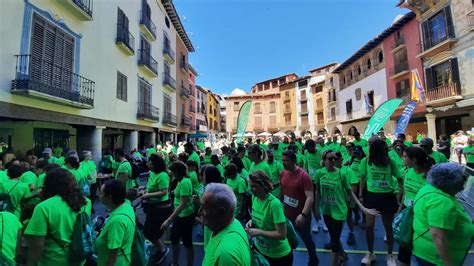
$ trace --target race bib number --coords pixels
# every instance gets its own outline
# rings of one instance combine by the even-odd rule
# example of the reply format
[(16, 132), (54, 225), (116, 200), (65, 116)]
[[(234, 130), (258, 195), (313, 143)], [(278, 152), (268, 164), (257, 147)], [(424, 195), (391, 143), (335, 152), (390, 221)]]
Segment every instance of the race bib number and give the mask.
[(322, 200), (325, 204), (333, 205), (337, 205), (336, 197), (334, 196), (329, 195), (325, 195)]
[(266, 246), (265, 239), (264, 241), (263, 237), (256, 237), (256, 242), (259, 247), (263, 249), (264, 249), (268, 248)]
[(310, 177), (313, 177), (314, 173), (315, 175), (316, 169), (308, 169), (308, 175), (309, 173)]
[(299, 200), (289, 197), (285, 195), (284, 198), (284, 203), (291, 207), (296, 208), (298, 207), (299, 201)]
[(390, 186), (389, 182), (388, 182), (384, 180), (376, 180), (373, 182), (373, 186), (379, 188), (389, 188)]

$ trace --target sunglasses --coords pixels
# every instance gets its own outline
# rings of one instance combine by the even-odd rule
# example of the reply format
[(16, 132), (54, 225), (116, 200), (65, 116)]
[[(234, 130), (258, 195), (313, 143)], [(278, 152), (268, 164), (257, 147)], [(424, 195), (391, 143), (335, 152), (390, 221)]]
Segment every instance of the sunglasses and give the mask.
[(336, 161), (336, 158), (334, 157), (327, 157), (326, 160), (332, 161)]

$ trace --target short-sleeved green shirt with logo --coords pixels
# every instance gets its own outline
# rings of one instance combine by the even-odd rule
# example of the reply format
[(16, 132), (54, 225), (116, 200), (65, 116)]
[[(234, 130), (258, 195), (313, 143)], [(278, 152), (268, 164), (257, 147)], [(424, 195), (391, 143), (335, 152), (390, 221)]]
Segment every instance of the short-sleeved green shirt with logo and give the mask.
[(434, 159), (436, 164), (445, 163), (449, 162), (445, 155), (440, 152), (436, 151), (433, 151), (431, 155), (430, 156)]
[(206, 164), (211, 164), (211, 158), (210, 160), (211, 155), (208, 155), (204, 154), (203, 159), (203, 163)]
[(233, 179), (228, 178), (227, 181), (227, 185), (231, 188), (235, 195), (237, 200), (236, 205), (234, 212), (234, 216), (238, 215), (241, 209), (242, 205), (243, 194), (247, 191), (247, 185), (246, 181), (240, 176), (238, 175)]
[(125, 161), (121, 162), (117, 169), (116, 174), (116, 178), (118, 178), (119, 174), (124, 173), (128, 174), (127, 175), (126, 185), (125, 183), (125, 185), (127, 190), (135, 187), (135, 180), (132, 179), (132, 168), (130, 162), (126, 161), (128, 160), (123, 160)]
[(347, 192), (351, 190), (350, 183), (346, 176), (343, 175), (340, 169), (336, 169), (334, 172), (329, 172), (326, 168), (318, 169), (315, 175), (315, 184), (319, 184), (320, 190), (320, 209), (322, 214), (331, 216), (334, 220), (340, 220), (344, 221), (347, 217), (348, 206), (347, 205)]
[[(278, 149), (273, 149), (274, 156), (274, 160), (277, 161), (282, 161), (282, 150), (280, 150), (280, 148)], [(249, 169), (250, 171), (250, 168)]]
[(360, 182), (360, 173), (359, 169), (361, 161), (360, 159), (356, 158), (355, 157), (350, 166), (353, 171), (359, 180)]
[(0, 228), (2, 233), (2, 247), (1, 249), (2, 253), (2, 257), (8, 259), (11, 264), (6, 265), (15, 265), (15, 252), (17, 241), (18, 231), (24, 226), (20, 222), (18, 218), (13, 214), (8, 212), (0, 212)]
[(64, 166), (65, 164), (65, 157), (63, 156), (59, 157), (58, 157), (56, 161), (56, 165), (57, 164), (60, 166)]
[(189, 178), (184, 178), (180, 181), (179, 181), (174, 191), (174, 207), (175, 209), (180, 205), (181, 197), (188, 197), (189, 199), (184, 208), (179, 214), (178, 216), (181, 217), (186, 217), (194, 213), (194, 207), (192, 199), (193, 189), (191, 181)]
[(370, 146), (368, 145), (368, 141), (365, 139), (360, 138), (362, 139), (358, 140), (355, 139), (351, 142), (355, 145), (358, 145), (362, 147), (362, 148)]
[(224, 167), (228, 165), (230, 162), (231, 161), (228, 155), (224, 155), (221, 160), (222, 167), (223, 165)]
[(35, 187), (36, 189), (37, 190), (43, 187), (46, 174), (47, 173), (41, 173), (38, 177), (36, 181)]
[(91, 183), (95, 183), (97, 175), (96, 176), (97, 167), (94, 161), (90, 160), (88, 161), (82, 161), (80, 164), (80, 168), (84, 173), (86, 177)]
[(190, 178), (193, 188), (193, 194), (201, 196), (202, 190), (203, 187), (198, 178), (196, 171), (189, 171), (188, 173), (188, 177)]
[(250, 168), (252, 163), (249, 158), (248, 158), (244, 156), (245, 157), (241, 158), (244, 165), (244, 168), (248, 171)]
[[(276, 229), (275, 224), (286, 224), (286, 217), (285, 217), (282, 203), (270, 193), (265, 199), (261, 200), (253, 195), (252, 200), (252, 223), (253, 227), (266, 231), (275, 231)], [(257, 236), (255, 239), (255, 243), (257, 248), (262, 254), (271, 258), (280, 258), (287, 255), (291, 252), (291, 248), (286, 238), (282, 240), (271, 239), (261, 236)]]
[[(168, 189), (170, 185), (170, 178), (168, 174), (164, 171), (159, 173), (155, 173), (151, 171), (150, 172), (146, 188), (147, 193), (152, 193), (160, 191), (166, 189)], [(165, 201), (169, 199), (169, 195), (168, 193), (162, 196), (156, 196), (148, 198), (149, 202), (152, 203), (161, 202)]]
[(225, 171), (223, 166), (221, 165), (223, 164), (218, 163), (220, 164), (215, 165), (215, 166), (218, 170), (222, 177), (225, 177)]
[(36, 174), (31, 171), (26, 171), (20, 176), (19, 180), (24, 183), (28, 185), (29, 185), (33, 184), (31, 185), (35, 186), (37, 181), (37, 177)]
[(255, 172), (260, 170), (266, 173), (268, 177), (271, 177), (271, 172), (270, 167), (269, 167), (267, 162), (266, 161), (262, 161), (258, 164), (254, 164), (256, 163), (254, 162), (253, 161), (249, 171), (249, 174), (251, 174)]
[(157, 152), (155, 148), (150, 148), (146, 150), (146, 157), (148, 157), (148, 158), (153, 154)]
[[(42, 259), (41, 257), (37, 265), (49, 265), (53, 266), (62, 265), (71, 265), (68, 261), (68, 252), (74, 225), (77, 217), (77, 212), (72, 211), (68, 204), (59, 196), (54, 196), (38, 204), (35, 208), (32, 216), (25, 230), (24, 235), (42, 236), (45, 237), (45, 244)], [(89, 215), (91, 214), (91, 204), (90, 200), (86, 199), (87, 204), (83, 207), (83, 211)]]
[(317, 149), (315, 153), (305, 152), (304, 157), (305, 155), (305, 169), (310, 176), (313, 177), (317, 170), (321, 168), (322, 168), (321, 163), (321, 152), (318, 150)]
[(2, 183), (0, 183), (0, 194), (1, 194), (5, 193), (10, 195), (12, 206), (13, 204), (14, 210), (13, 215), (14, 213), (17, 218), (20, 218), (21, 212), (21, 208), (20, 203), (22, 199), (30, 196), (30, 190), (28, 185), (18, 180), (14, 180), (10, 179)]
[(226, 266), (230, 265), (249, 266), (251, 265), (250, 254), (250, 248), (247, 235), (240, 222), (235, 218), (234, 221), (228, 226), (215, 235), (211, 235), (205, 249), (205, 253), (202, 264), (204, 266)]
[(97, 252), (98, 258), (97, 265), (100, 266), (106, 265), (110, 250), (119, 249), (117, 260), (114, 265), (119, 266), (126, 266), (130, 265), (131, 257), (131, 249), (134, 237), (135, 225), (135, 214), (133, 209), (129, 202), (125, 202), (117, 208), (111, 212), (109, 217), (105, 223), (104, 227), (96, 241)]
[(7, 171), (0, 170), (0, 183), (2, 183), (8, 180), (9, 178), (7, 174)]
[(274, 160), (272, 164), (268, 164), (268, 161), (267, 163), (270, 169), (271, 174), (270, 179), (274, 187), (271, 193), (276, 197), (279, 197), (281, 192), (281, 189), (279, 183), (280, 174), (284, 169), (283, 165), (279, 162)]
[(453, 265), (461, 265), (466, 253), (471, 245), (472, 238), (474, 237), (474, 225), (460, 202), (454, 197), (429, 184), (420, 189), (415, 199), (413, 228), (414, 232), (413, 250), (413, 254), (417, 257), (437, 265), (444, 265), (440, 257), (429, 230), (430, 227), (436, 227), (447, 231), (447, 240), (444, 244), (448, 249)]
[[(466, 154), (466, 158), (467, 158), (466, 162), (469, 163), (474, 163), (474, 153), (472, 154)], [(464, 148), (463, 152), (466, 153), (474, 152), (474, 146), (468, 146)]]
[(404, 173), (404, 172), (406, 168), (405, 163), (404, 165), (404, 160), (398, 155), (396, 151), (392, 150), (390, 150), (388, 154), (389, 154), (389, 158), (394, 161), (396, 166), (397, 166), (400, 173)]
[(406, 140), (406, 141), (403, 142), (404, 145), (408, 147), (412, 147), (413, 146), (412, 142)]
[(400, 172), (394, 161), (390, 159), (390, 163), (389, 166), (385, 167), (376, 166), (375, 164), (369, 164), (367, 158), (363, 158), (360, 164), (359, 169), (360, 176), (366, 177), (367, 191), (375, 193), (389, 193), (395, 191), (393, 184), (393, 177), (398, 179), (402, 177)]
[(407, 206), (412, 206), (415, 198), (419, 190), (427, 184), (425, 173), (416, 173), (414, 169), (413, 168), (409, 168), (405, 174), (404, 181), (404, 190), (405, 194), (404, 199), (404, 205)]
[(200, 159), (198, 154), (194, 151), (190, 154), (190, 155), (188, 159), (189, 160), (195, 161), (197, 165), (198, 168), (196, 169), (200, 169)]

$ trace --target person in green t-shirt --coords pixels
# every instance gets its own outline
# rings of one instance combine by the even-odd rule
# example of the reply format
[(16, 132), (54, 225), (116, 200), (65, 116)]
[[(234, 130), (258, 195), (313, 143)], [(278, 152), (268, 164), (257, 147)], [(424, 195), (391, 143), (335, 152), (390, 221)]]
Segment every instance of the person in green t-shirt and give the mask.
[(245, 156), (246, 152), (246, 148), (244, 146), (240, 145), (239, 145), (237, 149), (238, 155), (238, 157), (240, 157), (244, 165), (244, 168), (248, 171), (250, 168), (252, 163), (249, 158)]
[(0, 194), (7, 194), (10, 196), (11, 204), (10, 206), (4, 206), (6, 203), (2, 204), (2, 207), (6, 207), (6, 209), (1, 209), (0, 211), (9, 211), (13, 213), (19, 220), (21, 216), (21, 205), (20, 207), (21, 200), (29, 197), (31, 193), (28, 185), (20, 181), (19, 179), (23, 173), (22, 167), (15, 164), (11, 164), (8, 169), (7, 174), (9, 178), (8, 180), (0, 184)]
[(445, 163), (449, 162), (445, 155), (443, 153), (436, 151), (433, 150), (434, 143), (432, 139), (430, 138), (425, 138), (420, 141), (420, 146), (428, 155), (434, 159), (436, 164)]
[(331, 265), (339, 265), (341, 257), (347, 257), (340, 242), (340, 237), (343, 227), (344, 222), (347, 218), (348, 208), (347, 200), (353, 199), (362, 211), (368, 215), (376, 216), (379, 212), (374, 209), (368, 209), (363, 206), (352, 191), (351, 181), (347, 175), (343, 175), (341, 169), (336, 168), (336, 162), (337, 158), (336, 153), (331, 150), (327, 150), (322, 155), (322, 160), (324, 164), (324, 168), (317, 170), (314, 179), (316, 186), (317, 195), (316, 200), (316, 204), (323, 216), (326, 226), (328, 227), (331, 241)]
[(247, 184), (245, 180), (238, 174), (238, 170), (236, 165), (231, 163), (225, 167), (225, 172), (226, 184), (231, 188), (235, 195), (237, 200), (236, 203), (236, 207), (234, 213), (234, 217), (239, 220), (243, 222), (245, 211), (243, 202), (245, 198), (245, 194), (247, 191)]
[(272, 149), (274, 153), (274, 156), (276, 161), (280, 161), (281, 163), (282, 159), (282, 151), (279, 146), (280, 146), (278, 142), (274, 142), (276, 143), (271, 143), (270, 146)]
[(227, 146), (223, 146), (222, 148), (221, 146), (222, 155), (220, 160), (222, 164), (223, 167), (227, 166), (230, 162), (230, 155), (229, 157), (230, 152), (229, 148)]
[(20, 161), (20, 166), (22, 169), (23, 173), (21, 176), (19, 180), (24, 183), (28, 185), (30, 189), (30, 191), (34, 191), (37, 179), (37, 177), (35, 173), (30, 170), (30, 166), (28, 162), (24, 161), (22, 161), (21, 163)]
[(275, 160), (273, 152), (273, 150), (269, 149), (267, 151), (267, 163), (270, 169), (271, 174), (270, 177), (270, 182), (271, 180), (273, 187), (273, 191), (272, 189), (271, 194), (278, 198), (279, 198), (281, 193), (280, 182), (279, 183), (280, 178), (280, 174), (283, 172), (284, 168), (281, 162)]
[(212, 150), (210, 147), (207, 147), (205, 150), (205, 154), (203, 156), (203, 163), (206, 164), (211, 164), (211, 160)]
[(126, 199), (126, 190), (124, 184), (118, 180), (113, 179), (105, 181), (100, 190), (100, 200), (111, 213), (105, 223), (103, 228), (96, 241), (97, 255), (97, 265), (100, 266), (112, 265), (125, 266), (131, 265), (132, 257), (132, 246), (134, 238), (134, 233), (136, 225), (136, 217), (132, 206)]
[(200, 210), (200, 214), (202, 218), (203, 223), (210, 233), (206, 244), (204, 250), (203, 266), (225, 266), (229, 265), (250, 266), (251, 262), (250, 247), (247, 235), (240, 222), (233, 216), (236, 203), (235, 196), (230, 187), (224, 184), (214, 183), (206, 185), (206, 189), (202, 199), (202, 206)]
[(401, 141), (404, 145), (408, 147), (412, 147), (413, 146), (412, 142), (411, 142), (406, 139), (406, 135), (402, 133), (397, 135), (397, 140)]
[(362, 139), (360, 134), (359, 132), (355, 132), (353, 136), (354, 136), (354, 140), (351, 142), (355, 144), (353, 145), (358, 145), (362, 147), (362, 148), (367, 147), (369, 146), (368, 141), (366, 139)]
[(212, 165), (214, 165), (219, 171), (222, 177), (225, 177), (224, 170), (224, 168), (221, 163), (218, 156), (215, 154), (211, 156), (211, 161)]
[(474, 139), (470, 139), (469, 141), (468, 139), (468, 146), (467, 146), (463, 149), (463, 153), (465, 157), (466, 161), (466, 165), (471, 168), (474, 169)]
[[(425, 151), (418, 147), (407, 147), (404, 152), (404, 162), (408, 169), (404, 176), (404, 193), (402, 203), (400, 210), (406, 207), (412, 206), (417, 194), (421, 188), (428, 184), (426, 178), (428, 172), (435, 163), (433, 159), (427, 155)], [(403, 246), (399, 246), (398, 259), (400, 266), (410, 265), (412, 253), (411, 249), (407, 248)]]
[(143, 233), (148, 240), (152, 241), (156, 249), (156, 253), (151, 256), (150, 260), (157, 264), (161, 263), (170, 250), (166, 248), (161, 238), (164, 232), (160, 228), (161, 224), (171, 215), (172, 211), (171, 202), (169, 198), (170, 177), (168, 176), (165, 160), (155, 153), (150, 155), (147, 165), (150, 170), (145, 192), (143, 193), (141, 197), (144, 203), (146, 216)]
[(22, 238), (18, 238), (18, 234), (20, 230), (21, 230), (23, 226), (15, 215), (9, 212), (1, 211), (0, 214), (0, 226), (2, 234), (1, 239), (2, 237), (2, 246), (1, 250), (2, 264), (5, 263), (4, 265), (16, 265), (15, 258), (17, 243), (20, 243), (21, 239)]
[(79, 190), (75, 188), (76, 184), (72, 175), (69, 171), (65, 169), (57, 168), (49, 172), (45, 181), (43, 191), (43, 201), (36, 206), (32, 216), (24, 232), (28, 243), (27, 261), (27, 265), (44, 265), (48, 266), (67, 265), (75, 265), (68, 262), (69, 252), (69, 248), (75, 222), (79, 212), (83, 212), (90, 216), (91, 212), (91, 204), (82, 194)]
[(304, 154), (305, 160), (304, 170), (311, 176), (309, 177), (313, 177), (316, 171), (322, 167), (321, 164), (321, 153), (320, 151), (316, 149), (316, 144), (312, 139), (308, 139), (305, 143), (306, 152)]
[[(386, 142), (380, 139), (371, 139), (368, 158), (362, 159), (359, 169), (360, 175), (359, 197), (366, 207), (370, 209), (375, 209), (380, 211), (382, 218), (387, 238), (387, 264), (394, 265), (396, 264), (394, 256), (392, 255), (393, 249), (393, 232), (391, 226), (394, 215), (398, 209), (398, 203), (394, 186), (393, 178), (395, 178), (399, 188), (402, 192), (402, 175), (399, 170), (394, 161), (390, 159)], [(366, 235), (367, 245), (369, 253), (362, 259), (362, 264), (369, 264), (376, 259), (373, 251), (373, 243), (375, 228), (375, 215), (366, 215)]]
[(148, 149), (146, 151), (146, 157), (148, 158), (153, 154), (157, 152), (155, 148), (154, 149), (154, 145), (150, 145)]
[[(200, 199), (202, 197), (203, 191), (203, 186), (200, 178), (198, 174), (198, 171), (196, 162), (189, 159), (186, 163), (188, 170), (188, 177), (190, 178), (193, 188), (193, 195), (197, 195)], [(198, 207), (200, 206), (196, 206), (194, 207)]]
[(125, 186), (127, 190), (131, 189), (135, 187), (135, 180), (132, 179), (132, 169), (131, 165), (129, 161), (125, 159), (125, 154), (123, 150), (124, 149), (116, 149), (114, 152), (115, 162), (116, 160), (119, 164), (116, 171), (115, 175), (115, 179), (117, 179), (122, 182)]
[(90, 197), (90, 183), (87, 176), (86, 172), (83, 171), (85, 170), (80, 168), (80, 164), (78, 158), (74, 156), (71, 156), (66, 158), (65, 163), (66, 169), (70, 171), (73, 176), (75, 177), (78, 188), (83, 192), (86, 197)]
[(246, 230), (250, 237), (254, 237), (257, 250), (267, 258), (271, 265), (292, 265), (293, 261), (293, 257), (292, 250), (286, 237), (287, 232), (286, 223), (286, 217), (285, 217), (282, 203), (276, 197), (270, 193), (272, 189), (271, 181), (264, 171), (257, 171), (249, 176), (251, 190), (253, 194), (252, 199), (252, 219), (246, 224)]
[(200, 160), (199, 155), (195, 152), (193, 144), (189, 142), (188, 142), (184, 145), (185, 151), (189, 156), (188, 160), (192, 160), (196, 162), (199, 169), (200, 167)]
[(92, 186), (91, 187), (91, 194), (94, 195), (97, 188), (97, 187), (93, 185), (96, 184), (97, 176), (97, 167), (95, 163), (92, 159), (92, 155), (91, 151), (83, 151), (83, 158), (84, 158), (80, 163), (80, 168), (87, 178), (87, 179)]
[(180, 249), (179, 244), (181, 239), (186, 250), (186, 257), (187, 265), (193, 265), (194, 255), (194, 250), (192, 240), (192, 232), (195, 219), (194, 218), (194, 207), (192, 199), (193, 193), (192, 181), (187, 176), (187, 167), (183, 162), (177, 161), (170, 166), (170, 170), (173, 174), (177, 182), (176, 188), (174, 190), (174, 202), (173, 200), (174, 209), (173, 213), (165, 220), (161, 226), (161, 230), (167, 229), (172, 222), (173, 224), (170, 235), (170, 240), (172, 245), (173, 261), (172, 259), (173, 264), (177, 265), (179, 261), (179, 253)]
[(458, 201), (455, 195), (463, 189), (468, 179), (468, 175), (465, 174), (463, 166), (455, 163), (442, 163), (432, 167), (427, 178), (429, 184), (420, 189), (414, 200), (413, 235), (414, 235), (413, 248), (413, 254), (419, 263), (421, 262), (425, 265), (465, 265), (464, 261), (471, 246), (474, 235), (474, 225), (470, 216), (466, 211), (462, 203)]
[(251, 174), (256, 171), (261, 170), (265, 172), (268, 176), (271, 176), (271, 172), (267, 162), (266, 161), (266, 157), (263, 150), (256, 144), (254, 144), (249, 147), (248, 152), (248, 156), (249, 158), (252, 162), (249, 172), (249, 174)]

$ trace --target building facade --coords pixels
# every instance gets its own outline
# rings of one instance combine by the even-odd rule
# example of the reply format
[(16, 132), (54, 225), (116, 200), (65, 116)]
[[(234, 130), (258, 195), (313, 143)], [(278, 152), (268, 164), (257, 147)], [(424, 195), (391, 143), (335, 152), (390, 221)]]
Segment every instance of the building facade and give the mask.
[(176, 40), (177, 45), (176, 48), (176, 55), (177, 59), (176, 66), (177, 101), (176, 110), (177, 130), (178, 134), (177, 139), (179, 141), (186, 141), (191, 126), (190, 111), (190, 99), (192, 86), (189, 82), (188, 54), (188, 51), (183, 41), (177, 35)]
[(440, 134), (451, 134), (458, 130), (471, 130), (474, 126), (474, 68), (474, 7), (472, 1), (455, 0), (425, 1), (415, 1), (407, 0), (400, 2), (399, 6), (412, 10), (416, 15), (416, 19), (420, 25), (420, 41), (416, 57), (420, 58), (423, 62), (425, 85), (424, 102), (427, 110), (426, 117), (429, 136), (436, 141)]
[(200, 86), (196, 86), (196, 94), (195, 98), (196, 112), (196, 129), (197, 133), (206, 133), (208, 132), (208, 128), (206, 116), (207, 95), (207, 91)]
[(197, 71), (193, 68), (191, 64), (188, 63), (188, 80), (190, 92), (189, 105), (190, 130), (189, 134), (196, 134), (196, 105), (197, 107), (196, 99), (197, 99), (196, 95), (197, 91), (195, 83), (196, 83), (196, 78), (198, 75)]
[[(11, 23), (1, 25), (1, 30), (4, 34), (0, 56), (0, 107), (1, 111), (0, 138), (8, 141), (18, 156), (24, 155), (26, 151), (32, 149), (39, 153), (45, 147), (61, 146), (81, 150), (91, 150), (95, 159), (100, 159), (102, 149), (124, 148), (128, 152), (134, 149), (152, 145), (159, 141), (176, 139), (176, 124), (166, 119), (176, 114), (176, 91), (172, 81), (176, 79), (175, 57), (170, 51), (176, 49), (176, 41), (180, 38), (189, 52), (194, 50), (171, 1), (124, 1), (90, 1), (78, 6), (75, 1), (28, 0), (4, 2), (0, 11), (1, 18)], [(8, 25), (21, 25), (14, 28)]]
[(208, 89), (205, 89), (207, 93), (206, 114), (208, 128), (209, 132), (215, 134), (219, 132), (220, 132), (220, 112), (219, 101), (218, 96)]

